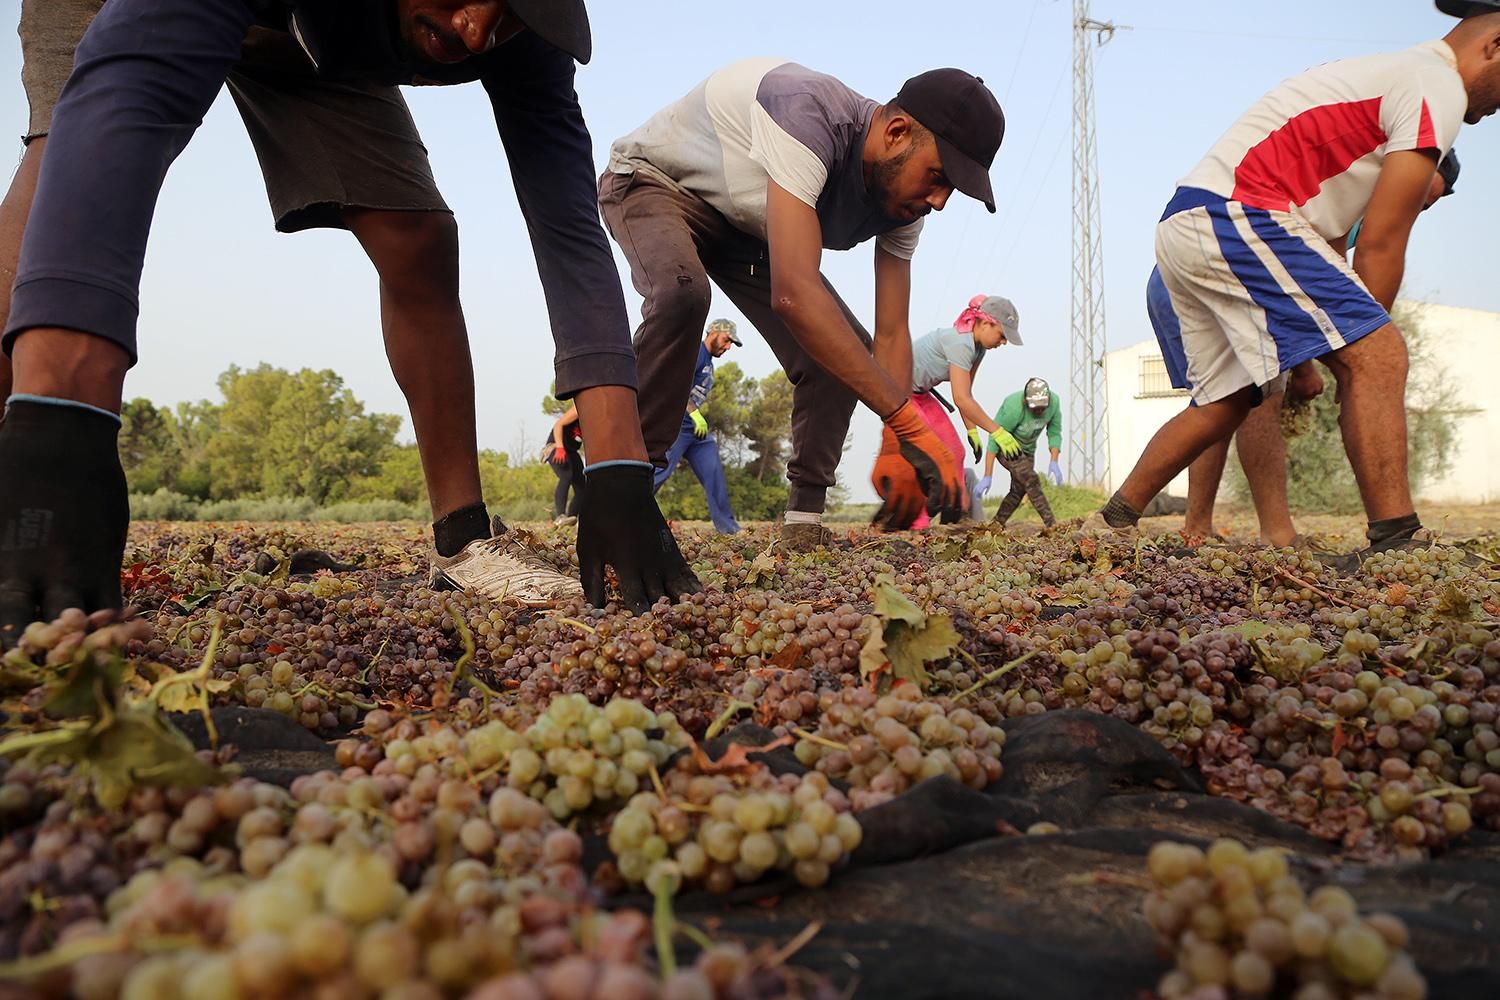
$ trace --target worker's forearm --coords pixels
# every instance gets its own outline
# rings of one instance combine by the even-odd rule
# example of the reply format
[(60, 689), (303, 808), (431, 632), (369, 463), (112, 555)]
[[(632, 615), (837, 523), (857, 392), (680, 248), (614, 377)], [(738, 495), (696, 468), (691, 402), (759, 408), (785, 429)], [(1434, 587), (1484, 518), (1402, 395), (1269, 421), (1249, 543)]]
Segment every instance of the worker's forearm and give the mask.
[(1050, 460), (1053, 462), (1058, 462), (1060, 455), (1060, 449), (1055, 447), (1050, 449)]
[(998, 427), (972, 396), (959, 396), (955, 394), (954, 402), (957, 407), (967, 426), (976, 426), (988, 433), (992, 433)]
[(875, 362), (897, 386), (911, 386), (913, 369), (912, 344), (909, 331), (877, 330), (874, 339), (872, 351)]
[[(802, 347), (814, 361), (837, 378), (882, 419), (887, 418), (906, 402), (910, 394), (910, 342), (904, 346), (906, 379), (898, 383), (866, 348), (850, 326), (834, 299), (819, 282), (793, 291), (773, 290), (773, 301), (777, 312)], [(888, 344), (884, 348), (899, 366), (900, 345)]]
[(1367, 247), (1361, 243), (1355, 250), (1354, 269), (1374, 299), (1387, 311), (1392, 309), (1404, 276), (1405, 258), (1405, 245), (1399, 248)]
[(987, 450), (985, 457), (985, 477), (992, 476), (994, 466), (996, 459), (996, 452)]

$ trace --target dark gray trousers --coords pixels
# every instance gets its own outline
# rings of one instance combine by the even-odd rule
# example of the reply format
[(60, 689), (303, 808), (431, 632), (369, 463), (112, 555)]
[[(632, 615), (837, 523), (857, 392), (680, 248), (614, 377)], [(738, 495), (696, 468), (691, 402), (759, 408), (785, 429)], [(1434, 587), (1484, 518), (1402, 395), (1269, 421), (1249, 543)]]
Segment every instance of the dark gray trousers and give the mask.
[[(793, 386), (791, 453), (786, 472), (790, 484), (789, 511), (823, 512), (828, 488), (834, 484), (856, 398), (844, 384), (813, 361), (772, 308), (767, 244), (735, 228), (720, 213), (701, 199), (644, 172), (626, 175), (605, 172), (599, 181), (599, 201), (605, 223), (629, 263), (634, 288), (643, 296), (642, 321), (634, 337), (640, 381), (639, 404), (647, 453), (660, 466), (677, 435), (688, 400), (698, 350), (711, 304), (710, 278), (759, 331), (781, 364)], [(832, 286), (828, 287), (852, 327), (868, 347), (872, 339)]]

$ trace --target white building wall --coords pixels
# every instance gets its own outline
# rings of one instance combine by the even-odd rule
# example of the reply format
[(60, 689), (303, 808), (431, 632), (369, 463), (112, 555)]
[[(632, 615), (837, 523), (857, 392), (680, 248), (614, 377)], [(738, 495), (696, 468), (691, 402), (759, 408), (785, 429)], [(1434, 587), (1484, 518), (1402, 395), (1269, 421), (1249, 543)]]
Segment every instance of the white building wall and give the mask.
[[(1496, 400), (1495, 384), (1500, 372), (1500, 313), (1433, 304), (1408, 303), (1415, 310), (1425, 338), (1423, 348), (1432, 362), (1443, 370), (1443, 403), (1465, 412), (1457, 418), (1456, 441), (1446, 475), (1422, 486), (1422, 498), (1434, 501), (1464, 503), (1500, 502), (1500, 404)], [(1424, 442), (1415, 439), (1409, 443), (1413, 451), (1423, 448)]]
[[(1500, 502), (1500, 406), (1493, 387), (1500, 372), (1500, 313), (1416, 302), (1403, 304), (1415, 310), (1425, 335), (1424, 349), (1441, 369), (1448, 404), (1464, 412), (1457, 419), (1456, 440), (1448, 471), (1441, 479), (1424, 485), (1421, 498), (1437, 502), (1474, 503)], [(1109, 408), (1107, 489), (1113, 491), (1124, 479), (1156, 430), (1188, 404), (1186, 393), (1162, 394), (1160, 351), (1154, 339), (1147, 339), (1107, 354), (1104, 361)], [(1166, 492), (1185, 497), (1187, 485), (1185, 472), (1170, 483)], [(1411, 441), (1413, 451), (1424, 447), (1422, 441)], [(1327, 392), (1335, 389), (1329, 375)]]
[[(1106, 492), (1113, 492), (1124, 480), (1156, 431), (1188, 404), (1187, 393), (1169, 389), (1161, 363), (1161, 354), (1155, 339), (1148, 339), (1109, 353), (1104, 358), (1107, 398), (1109, 402)], [(1187, 477), (1185, 471), (1168, 485), (1166, 492), (1185, 497), (1187, 492)]]

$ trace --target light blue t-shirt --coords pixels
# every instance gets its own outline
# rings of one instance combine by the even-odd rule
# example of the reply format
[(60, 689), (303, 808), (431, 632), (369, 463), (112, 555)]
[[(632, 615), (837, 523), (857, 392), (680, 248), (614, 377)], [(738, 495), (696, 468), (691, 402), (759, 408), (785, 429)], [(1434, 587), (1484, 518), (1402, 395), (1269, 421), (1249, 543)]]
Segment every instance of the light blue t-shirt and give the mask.
[(948, 381), (950, 364), (971, 371), (985, 353), (985, 349), (977, 343), (971, 333), (960, 333), (950, 327), (934, 331), (918, 339), (913, 346), (913, 392), (929, 390)]

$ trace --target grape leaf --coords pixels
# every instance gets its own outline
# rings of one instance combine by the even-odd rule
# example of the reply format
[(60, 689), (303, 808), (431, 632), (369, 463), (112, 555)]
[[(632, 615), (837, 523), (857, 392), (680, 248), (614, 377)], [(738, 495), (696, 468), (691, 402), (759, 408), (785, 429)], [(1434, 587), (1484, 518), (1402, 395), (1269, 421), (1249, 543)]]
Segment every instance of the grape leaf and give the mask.
[(885, 670), (889, 665), (889, 657), (887, 653), (883, 627), (875, 627), (870, 629), (869, 635), (861, 649), (860, 658), (860, 668), (861, 676), (867, 679)]
[(756, 586), (772, 583), (777, 566), (775, 557), (770, 551), (760, 552), (749, 564), (746, 579), (747, 586)]
[(800, 641), (794, 638), (789, 643), (776, 653), (770, 662), (772, 666), (785, 670), (794, 669), (801, 660), (804, 651)]
[(886, 650), (894, 678), (912, 680), (925, 690), (931, 681), (925, 669), (925, 663), (949, 658), (958, 647), (960, 639), (947, 614), (939, 613), (928, 617), (925, 625), (919, 628), (893, 622), (888, 628)]
[(924, 664), (950, 657), (958, 647), (960, 639), (948, 615), (941, 613), (927, 615), (895, 587), (890, 577), (883, 576), (877, 579), (873, 612), (880, 627), (872, 630), (861, 651), (860, 666), (862, 675), (867, 678), (889, 669), (893, 679), (912, 681), (924, 689), (931, 683)]
[(1454, 621), (1468, 621), (1474, 617), (1475, 599), (1457, 583), (1450, 583), (1438, 593), (1435, 609), (1439, 616)]
[(1251, 619), (1240, 623), (1220, 629), (1224, 632), (1238, 635), (1249, 641), (1260, 639), (1274, 631), (1274, 626), (1264, 621)]
[(750, 746), (732, 742), (717, 760), (711, 758), (695, 740), (690, 746), (691, 754), (700, 772), (704, 774), (728, 774), (748, 770), (761, 765), (749, 759), (750, 754), (762, 754), (792, 743), (794, 738), (789, 734), (778, 738), (763, 746)]
[(874, 613), (886, 622), (900, 621), (919, 627), (925, 625), (926, 617), (916, 605), (896, 588), (889, 577), (880, 577), (876, 582), (874, 606)]

